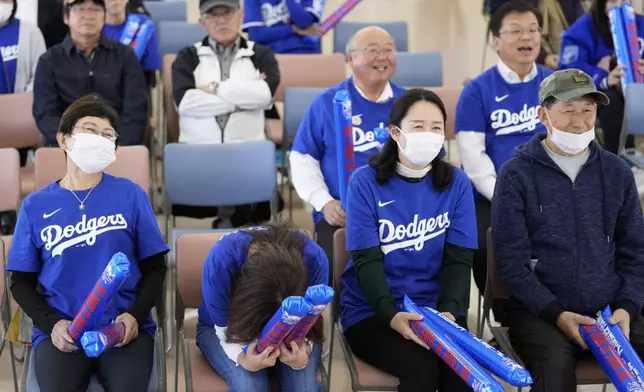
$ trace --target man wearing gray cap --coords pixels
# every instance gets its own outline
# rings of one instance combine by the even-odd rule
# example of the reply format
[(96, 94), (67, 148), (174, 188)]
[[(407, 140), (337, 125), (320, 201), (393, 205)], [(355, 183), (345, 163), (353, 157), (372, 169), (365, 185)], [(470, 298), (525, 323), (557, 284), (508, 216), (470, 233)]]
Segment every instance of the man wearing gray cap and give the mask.
[(594, 127), (598, 105), (608, 104), (608, 98), (596, 89), (592, 79), (580, 70), (571, 69), (555, 72), (540, 84), (538, 117), (547, 129), (547, 135), (537, 135), (526, 144), (518, 148), (516, 154), (500, 169), (493, 198), (492, 231), (497, 270), (511, 297), (505, 320), (512, 344), (531, 372), (535, 381), (531, 390), (553, 392), (576, 391), (576, 362), (591, 355), (579, 333), (579, 325), (594, 325), (597, 312), (609, 305), (613, 314), (608, 323), (618, 324), (640, 356), (644, 356), (644, 321), (640, 313), (644, 298), (644, 219), (633, 175), (627, 164), (618, 157), (598, 146), (594, 139)]
[[(280, 73), (274, 53), (267, 47), (245, 39), (240, 34), (241, 25), (244, 15), (239, 0), (199, 0), (200, 15), (199, 23), (208, 34), (203, 40), (180, 50), (172, 66), (173, 96), (178, 112), (180, 129), (179, 143), (227, 143), (266, 140), (265, 110), (273, 108), (273, 96), (280, 82)], [(237, 206), (230, 219), (230, 225), (236, 227), (263, 222), (270, 219), (270, 202)], [(217, 208), (173, 206), (173, 214), (201, 218), (217, 215)], [(223, 222), (218, 217), (213, 223), (213, 229)]]

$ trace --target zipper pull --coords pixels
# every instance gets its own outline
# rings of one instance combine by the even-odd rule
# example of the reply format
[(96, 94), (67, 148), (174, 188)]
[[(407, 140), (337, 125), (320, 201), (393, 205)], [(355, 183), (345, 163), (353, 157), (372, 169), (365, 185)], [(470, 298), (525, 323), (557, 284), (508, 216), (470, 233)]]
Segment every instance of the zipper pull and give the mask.
[(540, 212), (543, 213), (543, 208), (541, 204), (539, 207), (540, 208)]

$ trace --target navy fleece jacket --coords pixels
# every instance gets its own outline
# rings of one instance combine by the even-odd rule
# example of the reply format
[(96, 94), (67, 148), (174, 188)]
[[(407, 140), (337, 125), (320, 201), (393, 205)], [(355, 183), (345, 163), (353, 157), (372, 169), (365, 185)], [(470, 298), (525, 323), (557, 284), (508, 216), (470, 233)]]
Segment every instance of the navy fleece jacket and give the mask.
[(536, 135), (528, 143), (518, 148), (515, 156), (503, 165), (498, 175), (493, 201), (492, 218), (493, 242), (498, 273), (508, 289), (511, 297), (534, 314), (554, 323), (561, 312), (568, 311), (592, 316), (609, 303), (613, 310), (620, 308), (626, 310), (634, 320), (644, 304), (644, 219), (633, 174), (625, 162), (592, 142), (590, 146), (590, 156), (573, 183), (550, 158), (541, 143), (545, 135)]

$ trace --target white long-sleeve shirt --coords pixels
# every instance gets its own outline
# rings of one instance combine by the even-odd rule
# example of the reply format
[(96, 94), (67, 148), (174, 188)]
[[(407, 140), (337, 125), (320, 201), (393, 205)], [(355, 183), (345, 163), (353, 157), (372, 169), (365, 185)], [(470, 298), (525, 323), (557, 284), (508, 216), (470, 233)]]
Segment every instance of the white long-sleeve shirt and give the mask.
[[(463, 168), (470, 178), (476, 190), (488, 200), (492, 200), (496, 181), (496, 169), (491, 159), (486, 152), (486, 137), (485, 130), (457, 130), (456, 138), (460, 157)], [(499, 60), (497, 67), (500, 74), (507, 83), (512, 84), (526, 83), (534, 79), (539, 74), (535, 63), (530, 73), (522, 80), (517, 73), (510, 69), (506, 64)]]
[[(326, 185), (319, 161), (310, 155), (300, 153), (296, 151), (291, 151), (289, 159), (293, 186), (301, 199), (312, 205), (315, 210), (321, 211), (326, 204), (334, 199), (330, 194), (328, 186)], [(386, 102), (393, 99), (394, 93), (390, 84), (387, 84), (380, 96), (376, 101), (378, 103)], [(354, 84), (357, 91), (366, 99), (366, 95), (358, 86)]]

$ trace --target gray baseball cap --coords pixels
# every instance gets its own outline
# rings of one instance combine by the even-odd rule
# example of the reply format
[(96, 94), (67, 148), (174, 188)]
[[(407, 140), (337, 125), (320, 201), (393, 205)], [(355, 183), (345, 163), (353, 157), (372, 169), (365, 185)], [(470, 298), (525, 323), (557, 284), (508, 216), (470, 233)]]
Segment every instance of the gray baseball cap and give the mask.
[(240, 0), (200, 0), (199, 7), (200, 13), (206, 13), (216, 6), (224, 6), (235, 9), (240, 9)]
[(541, 82), (539, 93), (539, 103), (542, 104), (548, 98), (553, 97), (560, 101), (571, 101), (586, 96), (593, 96), (599, 104), (606, 105), (610, 102), (608, 98), (604, 93), (597, 90), (593, 80), (589, 75), (578, 69), (568, 69), (564, 70), (556, 71)]

